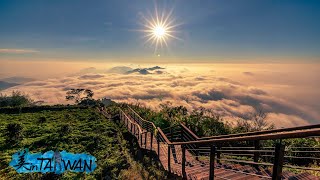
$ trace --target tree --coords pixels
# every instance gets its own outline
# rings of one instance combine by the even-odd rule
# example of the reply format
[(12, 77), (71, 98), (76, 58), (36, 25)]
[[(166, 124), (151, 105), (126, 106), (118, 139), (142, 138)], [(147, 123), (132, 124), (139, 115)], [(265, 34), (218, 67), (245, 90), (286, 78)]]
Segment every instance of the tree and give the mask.
[(241, 133), (255, 131), (259, 131), (263, 130), (274, 129), (274, 124), (269, 124), (266, 120), (268, 114), (263, 111), (262, 109), (258, 109), (253, 113), (249, 114), (246, 118), (243, 117), (238, 119), (236, 127), (234, 129), (234, 133)]
[(167, 103), (161, 104), (160, 105), (160, 109), (161, 107), (160, 113), (162, 113), (165, 119), (170, 122), (171, 125), (174, 125), (179, 123), (185, 120), (188, 114), (188, 110), (183, 106), (175, 106), (177, 107), (172, 106), (172, 103), (168, 102)]
[(188, 117), (185, 122), (188, 128), (190, 129), (199, 136), (212, 136), (217, 135), (228, 134), (229, 132), (229, 127), (223, 123), (223, 121), (222, 117), (217, 114), (213, 111), (212, 110), (201, 107), (200, 108), (194, 109)]
[(33, 101), (26, 95), (19, 91), (13, 91), (10, 97), (6, 95), (0, 94), (0, 107), (14, 107), (25, 106), (32, 105), (33, 103)]
[(85, 102), (91, 102), (89, 101), (93, 100), (93, 96), (94, 94), (92, 90), (88, 89), (71, 89), (65, 94), (67, 94), (66, 99), (67, 100), (71, 100), (75, 101), (75, 103), (79, 104), (84, 101)]
[(258, 109), (255, 113), (251, 114), (251, 116), (250, 118), (252, 122), (252, 131), (258, 131), (270, 129), (274, 129), (274, 125), (273, 124), (269, 124), (266, 120), (268, 114), (263, 111), (262, 109)]
[(233, 128), (232, 132), (233, 130), (233, 133), (244, 133), (248, 132), (253, 131), (252, 128), (252, 122), (251, 124), (250, 120), (247, 120), (242, 118), (238, 118), (236, 124), (237, 125)]

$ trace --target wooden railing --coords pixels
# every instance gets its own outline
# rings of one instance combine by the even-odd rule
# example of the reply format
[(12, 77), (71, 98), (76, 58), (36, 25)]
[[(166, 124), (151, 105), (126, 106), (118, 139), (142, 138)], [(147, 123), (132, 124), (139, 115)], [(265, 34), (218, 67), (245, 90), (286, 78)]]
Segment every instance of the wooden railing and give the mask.
[[(215, 178), (228, 179), (233, 179), (224, 177), (214, 172), (232, 172), (236, 174), (242, 174), (249, 177), (254, 177), (266, 179), (280, 179), (293, 174), (289, 172), (283, 173), (283, 168), (288, 168), (304, 170), (320, 171), (320, 169), (293, 165), (286, 163), (288, 159), (297, 159), (301, 158), (313, 160), (320, 162), (320, 149), (309, 147), (285, 147), (281, 140), (296, 138), (312, 138), (320, 136), (320, 125), (315, 125), (299, 127), (253, 132), (200, 138), (184, 125), (182, 124), (162, 129), (156, 126), (151, 122), (144, 119), (130, 107), (124, 109), (120, 109), (120, 119), (127, 128), (138, 140), (140, 147), (156, 152), (163, 166), (168, 172), (177, 174), (185, 179), (199, 178), (208, 176), (210, 180)], [(319, 157), (298, 156), (293, 153), (318, 153)], [(275, 141), (275, 146), (265, 147), (260, 146), (262, 141)], [(241, 163), (241, 167), (236, 165)], [(237, 166), (235, 169), (232, 165)], [(250, 167), (254, 168), (251, 171)], [(240, 170), (246, 168), (246, 170)]]
[[(260, 150), (256, 147), (253, 149), (238, 149), (234, 148), (230, 150), (225, 150), (220, 147), (217, 151), (218, 144), (221, 143), (237, 142), (244, 141), (251, 141), (258, 142), (262, 140), (277, 140), (293, 138), (305, 138), (315, 136), (320, 136), (320, 128), (314, 128), (306, 130), (296, 130), (283, 132), (279, 133), (269, 134), (253, 135), (243, 136), (227, 137), (212, 139), (200, 140), (185, 142), (174, 142), (170, 145), (179, 145), (184, 146), (193, 144), (194, 145), (199, 145), (199, 146), (203, 145), (211, 147), (207, 149), (193, 149), (199, 151), (199, 153), (207, 153), (210, 157), (210, 164), (213, 164), (214, 158), (218, 153), (232, 152), (231, 156), (236, 152), (250, 152), (254, 153), (254, 161), (247, 161), (231, 159), (222, 159), (218, 157), (218, 160), (255, 165), (255, 166), (259, 165), (268, 166), (273, 166), (272, 179), (281, 179), (282, 171), (282, 167), (288, 167), (300, 169), (311, 170), (320, 170), (320, 169), (308, 168), (293, 166), (283, 165), (285, 156), (285, 146), (280, 142), (282, 141), (277, 142), (275, 147), (271, 150)], [(262, 162), (258, 162), (259, 154), (261, 153), (273, 153), (273, 163)], [(210, 180), (214, 175), (214, 170), (210, 169), (209, 173)], [(320, 151), (316, 151), (313, 153), (320, 153)], [(210, 166), (211, 169), (215, 166)]]

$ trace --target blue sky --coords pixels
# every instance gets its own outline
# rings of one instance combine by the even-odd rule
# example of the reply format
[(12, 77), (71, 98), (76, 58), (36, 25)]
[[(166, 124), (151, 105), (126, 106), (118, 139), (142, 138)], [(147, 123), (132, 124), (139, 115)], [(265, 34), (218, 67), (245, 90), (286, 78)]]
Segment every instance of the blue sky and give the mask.
[[(199, 59), (204, 58), (212, 62), (223, 59), (236, 59), (240, 57), (249, 58), (254, 61), (262, 58), (283, 57), (296, 58), (303, 62), (312, 59), (318, 61), (320, 56), (320, 1), (314, 0), (233, 0), (203, 0), (199, 1), (193, 0), (166, 1), (134, 0), (97, 0), (93, 1), (81, 0), (30, 0), (26, 1), (10, 0), (0, 0), (0, 50), (0, 59), (21, 59), (25, 58), (32, 59), (86, 59), (90, 60), (134, 59), (145, 58), (156, 59), (155, 54), (161, 53), (161, 58), (175, 58), (182, 62), (186, 59)], [(168, 11), (173, 7), (173, 16), (176, 23), (183, 23), (175, 29), (179, 32), (174, 34), (182, 40), (170, 40), (169, 47), (160, 49), (155, 53), (153, 48), (150, 44), (145, 45), (144, 33), (134, 30), (143, 29), (141, 14), (149, 18), (148, 11), (154, 12), (154, 3), (158, 6), (159, 11)], [(23, 52), (10, 51), (6, 52), (7, 49), (30, 50)]]

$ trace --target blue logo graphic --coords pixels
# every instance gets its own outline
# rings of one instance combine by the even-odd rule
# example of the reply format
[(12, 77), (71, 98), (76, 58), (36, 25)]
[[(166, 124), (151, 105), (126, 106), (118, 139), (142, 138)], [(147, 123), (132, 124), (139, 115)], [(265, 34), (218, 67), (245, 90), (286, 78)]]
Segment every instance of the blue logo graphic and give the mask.
[(69, 153), (65, 151), (60, 151), (62, 152), (56, 151), (57, 152), (50, 151), (43, 153), (36, 153), (30, 154), (28, 149), (23, 149), (12, 155), (12, 161), (8, 164), (11, 166), (19, 173), (42, 172), (42, 173), (53, 172), (57, 174), (60, 174), (68, 170), (74, 172), (84, 172), (89, 173), (94, 171), (97, 166), (95, 157), (91, 155), (80, 153), (82, 154), (77, 154)]

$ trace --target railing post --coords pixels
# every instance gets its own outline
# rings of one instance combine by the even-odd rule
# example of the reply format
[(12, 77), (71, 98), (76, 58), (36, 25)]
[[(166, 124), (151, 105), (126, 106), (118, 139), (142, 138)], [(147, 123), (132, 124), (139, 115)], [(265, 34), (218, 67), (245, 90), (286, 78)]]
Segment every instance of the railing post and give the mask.
[(173, 140), (172, 127), (170, 125), (170, 140), (172, 143)]
[(126, 116), (125, 119), (125, 123), (127, 130), (128, 128), (128, 126), (129, 120)]
[(157, 146), (158, 156), (160, 160), (160, 139), (158, 134), (157, 141)]
[(152, 151), (153, 137), (153, 133), (149, 134), (151, 135), (150, 140), (150, 151)]
[(167, 151), (168, 155), (168, 171), (169, 175), (171, 172), (171, 168), (170, 161), (171, 163), (170, 154), (170, 146), (172, 146), (168, 144), (168, 153)]
[(195, 146), (196, 150), (195, 151), (196, 156), (196, 160), (199, 160), (199, 145), (197, 143)]
[(183, 136), (184, 132), (182, 127), (180, 123), (180, 130), (181, 128), (180, 137), (180, 141), (183, 141)]
[(134, 126), (134, 136), (136, 136), (136, 123)]
[(134, 124), (130, 123), (130, 131), (132, 134), (133, 130), (133, 125)]
[[(255, 150), (260, 150), (260, 141), (259, 140), (255, 140), (254, 142), (254, 146)], [(254, 156), (253, 160), (254, 158), (254, 162), (258, 162), (259, 161), (259, 157), (260, 153), (256, 151), (254, 152)], [(258, 165), (255, 165), (256, 168), (258, 168)]]
[(121, 113), (121, 120), (123, 124), (125, 124), (124, 120), (124, 116), (122, 112)]
[(127, 117), (127, 128), (129, 131), (129, 119)]
[(181, 145), (182, 153), (182, 163), (181, 161), (182, 165), (182, 177), (183, 179), (187, 179), (185, 167), (186, 162), (186, 158), (185, 153), (186, 153), (186, 149), (185, 145)]
[(150, 136), (150, 163), (152, 160), (152, 149), (153, 137), (153, 133), (151, 133)]
[(282, 169), (284, 160), (285, 146), (281, 144), (281, 140), (280, 143), (276, 143), (275, 150), (275, 156), (274, 160), (273, 169), (272, 180), (281, 180), (282, 173)]
[(140, 148), (142, 148), (142, 131), (140, 134)]
[(210, 149), (210, 169), (209, 176), (209, 180), (214, 180), (214, 164), (215, 158), (216, 148), (213, 144)]
[(216, 149), (219, 150), (215, 153), (217, 153), (217, 163), (220, 163), (221, 153), (220, 149), (221, 151), (221, 146), (219, 143)]
[(146, 130), (145, 134), (145, 138), (144, 141), (145, 145), (145, 149), (147, 149), (147, 138), (148, 132)]

